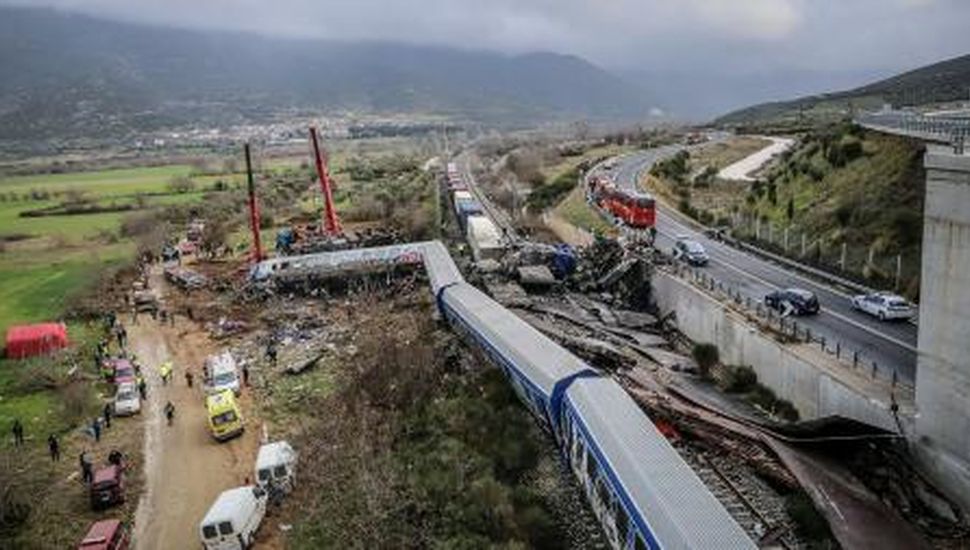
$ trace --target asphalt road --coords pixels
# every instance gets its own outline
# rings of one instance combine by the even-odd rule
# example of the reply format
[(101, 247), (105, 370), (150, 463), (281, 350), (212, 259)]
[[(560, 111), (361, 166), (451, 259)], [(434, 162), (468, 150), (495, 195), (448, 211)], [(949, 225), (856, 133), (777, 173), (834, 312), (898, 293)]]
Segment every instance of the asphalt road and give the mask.
[[(798, 287), (810, 290), (818, 296), (822, 310), (817, 316), (798, 317), (797, 322), (828, 341), (831, 348), (839, 341), (844, 353), (851, 357), (853, 351), (858, 351), (861, 362), (870, 370), (873, 362), (877, 364), (881, 377), (890, 376), (894, 369), (903, 383), (914, 385), (916, 362), (917, 326), (906, 322), (883, 322), (866, 314), (853, 310), (848, 293), (790, 271), (782, 266), (708, 238), (696, 230), (680, 214), (658, 202), (658, 247), (670, 249), (678, 236), (690, 236), (702, 244), (711, 258), (709, 265), (701, 269), (731, 289), (754, 301), (761, 301), (767, 293), (780, 288)], [(678, 151), (681, 146), (669, 146), (630, 154), (615, 159), (613, 169), (609, 171), (619, 186), (628, 189), (636, 189), (641, 175), (657, 161)]]

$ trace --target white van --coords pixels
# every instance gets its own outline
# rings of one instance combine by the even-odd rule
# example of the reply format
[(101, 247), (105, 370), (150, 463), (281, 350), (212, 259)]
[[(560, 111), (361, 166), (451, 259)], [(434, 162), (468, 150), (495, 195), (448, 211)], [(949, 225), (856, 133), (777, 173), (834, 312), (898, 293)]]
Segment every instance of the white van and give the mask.
[(285, 441), (279, 441), (262, 445), (258, 452), (255, 468), (255, 478), (258, 485), (268, 491), (270, 485), (280, 488), (285, 493), (289, 493), (293, 489), (295, 482), (296, 453), (290, 444)]
[(213, 355), (207, 358), (205, 362), (206, 383), (205, 388), (207, 394), (215, 394), (227, 389), (232, 390), (235, 395), (239, 396), (241, 392), (241, 386), (236, 363), (231, 353), (227, 350), (217, 355)]
[(243, 550), (251, 546), (266, 511), (266, 491), (256, 486), (242, 486), (222, 492), (209, 509), (199, 526), (203, 547), (209, 550)]

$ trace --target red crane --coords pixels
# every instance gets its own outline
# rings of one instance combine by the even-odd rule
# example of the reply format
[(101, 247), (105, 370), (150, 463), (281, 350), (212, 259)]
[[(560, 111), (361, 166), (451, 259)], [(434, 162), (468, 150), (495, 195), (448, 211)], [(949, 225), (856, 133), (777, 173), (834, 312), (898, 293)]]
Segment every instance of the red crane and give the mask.
[(333, 201), (331, 181), (329, 175), (326, 159), (320, 148), (318, 138), (318, 133), (316, 127), (310, 127), (310, 134), (314, 151), (316, 168), (324, 198), (324, 232), (328, 235), (338, 235), (342, 233), (342, 227), (336, 213)]

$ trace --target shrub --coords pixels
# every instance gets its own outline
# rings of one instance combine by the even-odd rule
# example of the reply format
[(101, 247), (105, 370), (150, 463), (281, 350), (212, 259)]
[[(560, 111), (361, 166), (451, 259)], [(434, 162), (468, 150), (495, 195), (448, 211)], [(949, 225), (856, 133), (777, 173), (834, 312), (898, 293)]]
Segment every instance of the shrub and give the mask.
[(75, 426), (79, 424), (88, 417), (92, 409), (94, 401), (91, 389), (87, 384), (80, 382), (76, 382), (66, 385), (60, 389), (60, 398), (62, 405), (62, 413), (63, 419), (69, 426)]
[(693, 346), (692, 352), (692, 356), (697, 364), (702, 376), (709, 377), (711, 369), (719, 362), (719, 350), (714, 344), (706, 343), (698, 343)]
[(729, 393), (747, 393), (753, 391), (757, 383), (757, 376), (752, 367), (748, 366), (736, 366), (729, 369), (724, 381), (724, 390)]
[(195, 189), (195, 182), (190, 178), (186, 176), (176, 176), (171, 179), (167, 185), (168, 192), (182, 194), (187, 193)]

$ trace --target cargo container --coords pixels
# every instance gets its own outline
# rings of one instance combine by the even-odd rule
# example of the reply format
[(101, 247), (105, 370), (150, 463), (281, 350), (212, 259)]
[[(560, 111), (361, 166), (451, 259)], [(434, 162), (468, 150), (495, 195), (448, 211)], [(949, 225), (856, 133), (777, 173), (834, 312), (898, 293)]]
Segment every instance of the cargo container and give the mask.
[(475, 261), (490, 260), (499, 260), (503, 254), (504, 250), (501, 233), (491, 220), (481, 215), (475, 215), (467, 217), (467, 225), (466, 236), (472, 251)]

